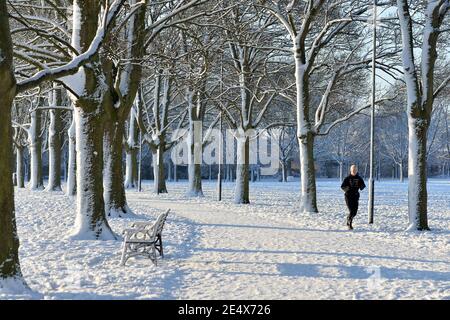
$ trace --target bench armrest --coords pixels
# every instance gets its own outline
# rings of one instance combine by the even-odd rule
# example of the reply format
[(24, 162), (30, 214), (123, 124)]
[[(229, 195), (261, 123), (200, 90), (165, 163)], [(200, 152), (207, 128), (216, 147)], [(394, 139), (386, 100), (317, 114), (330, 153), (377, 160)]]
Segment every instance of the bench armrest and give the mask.
[(133, 228), (145, 228), (153, 225), (155, 223), (153, 222), (147, 222), (141, 221), (143, 222), (135, 222), (130, 226)]
[(130, 228), (132, 229), (127, 229), (123, 230), (124, 240), (125, 241), (133, 239), (148, 240), (150, 237), (149, 233), (149, 229), (141, 228)]

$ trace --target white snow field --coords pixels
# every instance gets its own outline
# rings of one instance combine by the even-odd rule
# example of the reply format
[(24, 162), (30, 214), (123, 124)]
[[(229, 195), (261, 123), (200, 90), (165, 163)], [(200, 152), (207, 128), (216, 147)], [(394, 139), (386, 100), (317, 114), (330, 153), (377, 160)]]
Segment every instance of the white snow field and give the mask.
[(251, 205), (233, 205), (233, 183), (224, 183), (224, 200), (220, 203), (216, 202), (215, 182), (204, 182), (204, 199), (190, 199), (186, 197), (187, 182), (168, 183), (169, 194), (155, 195), (150, 192), (150, 181), (145, 185), (144, 192), (128, 191), (128, 201), (137, 217), (109, 219), (113, 230), (118, 234), (135, 220), (154, 220), (157, 214), (168, 208), (172, 209), (163, 235), (166, 255), (156, 268), (149, 259), (132, 257), (124, 268), (119, 266), (121, 241), (84, 241), (68, 240), (75, 217), (74, 200), (61, 193), (40, 192), (16, 189), (16, 200), (18, 229), (21, 242), (20, 255), (23, 274), (33, 293), (23, 294), (13, 288), (0, 289), (0, 299), (31, 298), (54, 299), (450, 299), (450, 182), (442, 180), (429, 180), (429, 216), (431, 232), (404, 232), (407, 225), (407, 183), (387, 181), (376, 184), (376, 200), (375, 225), (367, 225), (367, 190), (363, 190), (354, 231), (345, 230), (346, 209), (338, 180), (318, 180), (319, 214), (297, 214), (299, 182), (256, 182), (251, 184)]

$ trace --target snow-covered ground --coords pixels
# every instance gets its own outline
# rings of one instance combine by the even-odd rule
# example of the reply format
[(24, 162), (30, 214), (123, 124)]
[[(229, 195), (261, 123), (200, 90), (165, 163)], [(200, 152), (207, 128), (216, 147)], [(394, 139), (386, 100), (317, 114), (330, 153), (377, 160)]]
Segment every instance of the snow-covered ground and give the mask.
[[(257, 182), (251, 184), (251, 205), (233, 205), (233, 183), (224, 183), (224, 200), (216, 202), (215, 183), (204, 182), (205, 198), (191, 200), (185, 196), (187, 182), (168, 183), (169, 195), (155, 195), (150, 192), (150, 185), (145, 185), (144, 192), (128, 191), (129, 205), (138, 216), (129, 219), (119, 218), (109, 220), (116, 234), (137, 220), (152, 220), (167, 207), (172, 209), (164, 234), (166, 256), (156, 268), (145, 258), (130, 259), (126, 267), (119, 267), (121, 241), (72, 241), (67, 239), (74, 222), (74, 201), (63, 194), (16, 189), (17, 220), (21, 242), (20, 255), (23, 274), (28, 284), (34, 292), (31, 297), (49, 299), (405, 299), (450, 299), (450, 182), (442, 180), (429, 180), (429, 216), (431, 233), (403, 232), (407, 225), (407, 183), (387, 181), (376, 184), (375, 225), (367, 225), (367, 191), (363, 191), (353, 231), (346, 230), (345, 223), (346, 210), (342, 193), (337, 180), (318, 180), (318, 192), (319, 214), (298, 214), (298, 197), (299, 183)], [(0, 289), (0, 299), (29, 297), (10, 290)]]

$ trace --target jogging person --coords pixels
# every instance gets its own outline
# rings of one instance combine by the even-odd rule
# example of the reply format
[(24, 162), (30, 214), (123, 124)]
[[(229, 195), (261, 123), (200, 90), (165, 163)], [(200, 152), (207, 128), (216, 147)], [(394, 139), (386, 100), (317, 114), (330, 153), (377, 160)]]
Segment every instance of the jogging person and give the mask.
[(347, 219), (347, 225), (349, 230), (353, 230), (352, 222), (357, 213), (358, 209), (358, 204), (360, 195), (359, 191), (364, 189), (366, 187), (364, 182), (362, 178), (358, 174), (358, 169), (356, 165), (352, 165), (350, 169), (350, 175), (345, 178), (342, 183), (341, 188), (345, 193), (345, 199), (349, 212)]

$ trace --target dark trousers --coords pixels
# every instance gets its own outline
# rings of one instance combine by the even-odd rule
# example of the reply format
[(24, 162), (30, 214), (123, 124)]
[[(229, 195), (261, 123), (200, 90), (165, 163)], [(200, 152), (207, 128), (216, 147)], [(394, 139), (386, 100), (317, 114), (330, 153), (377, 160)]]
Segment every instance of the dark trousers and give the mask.
[(358, 210), (358, 206), (359, 198), (360, 197), (359, 193), (349, 193), (345, 194), (345, 199), (349, 212), (348, 219), (347, 217), (348, 222), (351, 222), (356, 215)]

